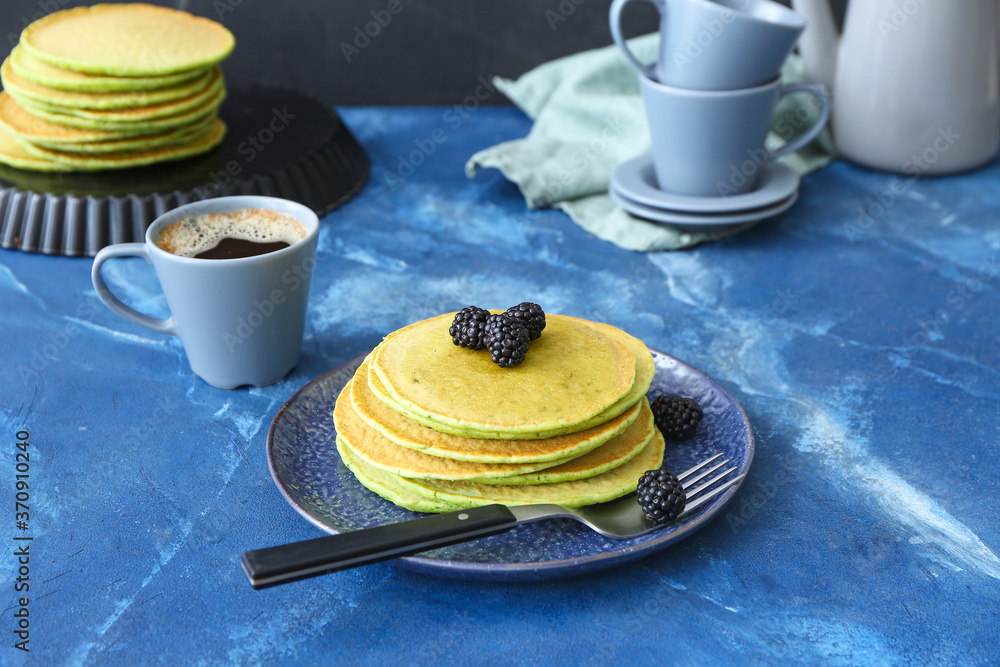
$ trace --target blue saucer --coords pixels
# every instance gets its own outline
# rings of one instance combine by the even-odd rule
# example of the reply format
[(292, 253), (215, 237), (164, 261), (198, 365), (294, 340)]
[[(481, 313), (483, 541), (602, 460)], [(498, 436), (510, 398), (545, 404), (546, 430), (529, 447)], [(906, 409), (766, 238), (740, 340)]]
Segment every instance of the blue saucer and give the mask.
[(773, 205), (755, 209), (716, 214), (702, 213), (686, 213), (651, 207), (632, 201), (620, 193), (612, 186), (609, 190), (609, 195), (618, 205), (633, 216), (656, 222), (685, 231), (698, 232), (706, 232), (725, 231), (751, 223), (773, 217), (790, 208), (798, 200), (798, 191), (793, 192), (791, 196)]
[(753, 190), (744, 194), (713, 197), (698, 197), (668, 193), (659, 189), (651, 152), (622, 163), (616, 168), (611, 176), (610, 187), (623, 197), (640, 205), (656, 209), (686, 213), (723, 214), (773, 207), (787, 200), (798, 190), (800, 178), (794, 170), (777, 161), (768, 162), (760, 168), (757, 184)]

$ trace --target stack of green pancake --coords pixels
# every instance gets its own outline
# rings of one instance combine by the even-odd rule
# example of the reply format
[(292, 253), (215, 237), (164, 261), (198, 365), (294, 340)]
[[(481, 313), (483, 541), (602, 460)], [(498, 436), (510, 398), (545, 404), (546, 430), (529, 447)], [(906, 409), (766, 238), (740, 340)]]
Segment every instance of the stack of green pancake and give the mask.
[(224, 139), (226, 128), (217, 115), (226, 92), (219, 64), (234, 48), (233, 35), (218, 23), (183, 12), (145, 4), (105, 4), (56, 12), (29, 25), (21, 34), (20, 43), (3, 62), (0, 71), (4, 90), (0, 95), (0, 162), (17, 168), (44, 171), (85, 171), (126, 168), (188, 157), (209, 151)]
[(574, 507), (608, 501), (634, 491), (642, 472), (661, 466), (665, 443), (655, 426), (646, 396), (655, 370), (650, 352), (640, 341), (611, 326), (549, 313), (543, 335), (532, 343), (524, 363), (510, 369), (494, 365), (488, 352), (457, 347), (448, 332), (454, 313), (415, 323), (389, 335), (366, 359), (337, 399), (334, 416), (338, 436), (337, 446), (343, 461), (365, 487), (402, 507), (418, 511), (446, 511), (494, 503), (510, 505), (553, 503)]

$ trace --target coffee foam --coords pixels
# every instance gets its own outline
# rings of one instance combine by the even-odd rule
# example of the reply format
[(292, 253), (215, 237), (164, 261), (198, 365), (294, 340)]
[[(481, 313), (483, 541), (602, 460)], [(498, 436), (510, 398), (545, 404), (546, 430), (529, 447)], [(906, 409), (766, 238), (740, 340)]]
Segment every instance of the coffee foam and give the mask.
[(155, 245), (168, 252), (182, 257), (192, 257), (215, 246), (225, 237), (263, 243), (282, 241), (292, 245), (305, 238), (308, 232), (302, 223), (291, 215), (268, 209), (258, 208), (246, 208), (233, 211), (191, 215), (174, 222), (160, 231)]

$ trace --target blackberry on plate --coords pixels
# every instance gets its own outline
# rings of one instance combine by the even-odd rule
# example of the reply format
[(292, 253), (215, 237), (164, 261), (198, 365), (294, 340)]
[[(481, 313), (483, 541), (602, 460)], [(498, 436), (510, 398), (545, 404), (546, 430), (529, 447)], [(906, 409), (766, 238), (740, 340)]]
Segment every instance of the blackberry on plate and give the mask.
[(546, 325), (545, 315), (541, 307), (537, 304), (529, 302), (523, 302), (508, 309), (505, 314), (515, 319), (520, 322), (527, 328), (531, 341), (538, 339)]
[(655, 421), (657, 427), (666, 439), (675, 441), (686, 440), (694, 435), (703, 416), (703, 412), (699, 405), (694, 399), (677, 396), (659, 396), (653, 401), (651, 406)]
[(487, 318), (484, 330), (484, 339), (486, 347), (490, 352), (494, 363), (502, 367), (512, 367), (518, 365), (524, 361), (530, 338), (527, 328), (515, 319), (505, 314), (491, 315)]
[(659, 525), (669, 523), (677, 519), (684, 510), (687, 495), (678, 479), (671, 471), (664, 469), (646, 471), (639, 480), (637, 488), (638, 502), (645, 516), (652, 524)]
[(475, 306), (469, 306), (456, 313), (449, 331), (455, 345), (475, 350), (485, 349), (485, 334), (484, 330), (487, 319), (490, 315), (489, 311)]

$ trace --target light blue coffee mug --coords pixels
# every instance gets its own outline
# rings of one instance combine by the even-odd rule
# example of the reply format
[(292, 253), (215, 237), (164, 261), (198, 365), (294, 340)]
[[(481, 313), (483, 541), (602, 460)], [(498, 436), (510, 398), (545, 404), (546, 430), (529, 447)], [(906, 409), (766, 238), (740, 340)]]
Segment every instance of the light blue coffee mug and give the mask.
[[(234, 196), (199, 201), (173, 209), (156, 219), (147, 229), (144, 242), (112, 245), (102, 249), (93, 260), (92, 281), (99, 297), (114, 313), (151, 330), (180, 337), (193, 372), (215, 387), (229, 389), (244, 385), (265, 386), (283, 378), (299, 361), (311, 276), (314, 271), (319, 222), (315, 212), (303, 205), (283, 199), (260, 196)], [(231, 259), (198, 259), (171, 254), (155, 244), (161, 230), (177, 220), (192, 215), (236, 210), (244, 208), (266, 208), (294, 216), (307, 230), (305, 238), (285, 248), (262, 255)], [(102, 264), (113, 257), (138, 256), (151, 263), (162, 286), (171, 315), (166, 319), (159, 319), (137, 312), (118, 299), (107, 286), (101, 273)]]
[(645, 76), (669, 86), (702, 90), (729, 90), (758, 86), (774, 78), (807, 24), (802, 17), (790, 9), (770, 0), (647, 0), (659, 10), (661, 18), (659, 59), (653, 63), (644, 63), (638, 60), (628, 48), (621, 30), (621, 14), (630, 0), (614, 0), (611, 5), (609, 19), (612, 38), (629, 59)]
[[(778, 78), (758, 87), (728, 91), (703, 91), (668, 87), (638, 75), (651, 135), (654, 167), (660, 189), (670, 193), (693, 196), (725, 196), (747, 192), (754, 188), (761, 167), (769, 161), (803, 147), (823, 129), (829, 116), (829, 102), (821, 86), (812, 84), (796, 84), (783, 86)], [(794, 93), (808, 93), (815, 97), (817, 105), (812, 123), (779, 149), (772, 151), (764, 147), (770, 126), (793, 125), (800, 119), (793, 111), (787, 119), (772, 119), (778, 99)]]

